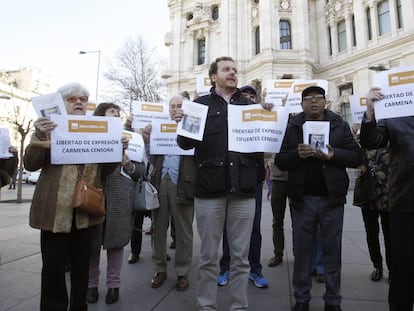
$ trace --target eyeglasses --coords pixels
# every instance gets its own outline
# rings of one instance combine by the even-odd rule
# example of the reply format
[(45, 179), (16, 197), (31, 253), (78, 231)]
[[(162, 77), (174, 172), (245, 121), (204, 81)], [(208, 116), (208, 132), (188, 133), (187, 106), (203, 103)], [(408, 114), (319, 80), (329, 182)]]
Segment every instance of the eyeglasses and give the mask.
[(317, 94), (319, 95), (312, 95), (304, 96), (303, 99), (304, 102), (309, 102), (313, 100), (314, 98), (317, 101), (321, 101), (325, 99), (325, 96), (321, 94)]
[(72, 103), (76, 103), (78, 100), (82, 103), (84, 103), (88, 102), (88, 97), (84, 96), (77, 97), (75, 96), (70, 96), (72, 97), (67, 97), (63, 99), (68, 102), (74, 104)]

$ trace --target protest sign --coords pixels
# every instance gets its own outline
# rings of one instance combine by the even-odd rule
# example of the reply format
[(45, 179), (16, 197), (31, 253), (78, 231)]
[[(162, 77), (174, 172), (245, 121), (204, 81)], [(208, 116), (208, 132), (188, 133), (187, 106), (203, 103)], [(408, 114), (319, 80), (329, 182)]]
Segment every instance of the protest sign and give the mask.
[(177, 131), (177, 135), (179, 135), (194, 139), (200, 141), (204, 138), (203, 137), (207, 115), (208, 110), (208, 106), (186, 100), (184, 100), (182, 104), (182, 108), (184, 112), (183, 119), (178, 124)]
[(122, 158), (122, 142), (121, 144), (122, 128), (121, 119), (116, 117), (77, 116), (73, 115), (64, 116), (55, 114), (50, 116), (52, 121), (56, 123), (57, 127), (51, 132), (51, 164), (77, 164), (94, 163), (121, 162)]
[(9, 152), (9, 148), (11, 145), (10, 137), (8, 128), (0, 128), (0, 158), (10, 158), (14, 155)]
[(133, 111), (133, 115), (132, 128), (144, 128), (149, 124), (150, 124), (155, 120), (161, 120), (166, 121), (170, 120), (168, 109), (168, 105), (161, 103), (151, 103), (145, 102), (133, 101), (132, 105)]
[(267, 80), (266, 83), (266, 90), (265, 103), (272, 103), (276, 106), (280, 106), (283, 105), (282, 100), (287, 97), (291, 89), (293, 84), (301, 81), (303, 80), (295, 79), (279, 79), (275, 80)]
[(152, 122), (152, 129), (150, 139), (150, 154), (152, 155), (156, 154), (173, 155), (194, 155), (194, 149), (188, 150), (184, 150), (179, 147), (177, 143), (177, 125), (175, 121), (162, 122), (158, 120)]
[(378, 73), (373, 79), (373, 86), (381, 87), (384, 98), (379, 101), (375, 101), (374, 106), (376, 119), (383, 119), (410, 116), (414, 116), (414, 66), (410, 66), (408, 67), (400, 67)]
[(128, 147), (125, 151), (125, 152), (132, 161), (140, 162), (144, 161), (143, 160), (145, 149), (144, 141), (143, 140), (142, 135), (132, 132), (128, 131), (124, 131), (121, 133), (129, 139)]
[(303, 140), (304, 144), (308, 144), (317, 149), (321, 149), (325, 153), (329, 152), (327, 145), (329, 143), (330, 125), (330, 121), (306, 121), (303, 125)]
[(286, 106), (289, 108), (289, 112), (292, 113), (299, 113), (303, 111), (301, 104), (302, 98), (301, 100), (301, 95), (303, 90), (310, 86), (317, 86), (322, 87), (325, 91), (327, 94), (328, 90), (328, 82), (325, 80), (304, 80), (293, 84), (291, 89), (288, 95)]
[(207, 71), (203, 73), (197, 75), (196, 79), (196, 86), (197, 96), (203, 96), (209, 94), (210, 92), (211, 87), (212, 87), (210, 78)]
[(354, 123), (361, 123), (363, 118), (364, 112), (365, 114), (366, 108), (367, 100), (365, 96), (355, 95), (350, 95), (349, 97), (350, 103), (350, 107), (352, 118)]
[(48, 117), (52, 114), (58, 114), (65, 115), (67, 114), (63, 99), (59, 92), (55, 92), (49, 94), (33, 97), (32, 100), (33, 106), (39, 118), (40, 117)]
[(246, 153), (255, 152), (268, 152), (275, 153), (279, 152), (285, 134), (288, 118), (288, 109), (285, 107), (279, 107), (272, 110), (273, 111), (264, 110), (260, 104), (253, 105), (228, 105), (228, 134), (229, 150)]

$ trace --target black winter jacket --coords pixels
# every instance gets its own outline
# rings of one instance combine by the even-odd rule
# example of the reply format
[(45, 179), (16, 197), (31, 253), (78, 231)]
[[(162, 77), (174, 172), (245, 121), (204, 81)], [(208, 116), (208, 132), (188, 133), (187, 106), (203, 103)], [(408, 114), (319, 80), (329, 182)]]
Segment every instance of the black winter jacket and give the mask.
[[(198, 141), (181, 136), (178, 136), (177, 142), (181, 148), (186, 149), (195, 148), (196, 173), (195, 180), (194, 197), (209, 198), (218, 197), (232, 193), (249, 197), (255, 197), (256, 186), (264, 179), (264, 162), (263, 153), (241, 153), (228, 151), (228, 117), (227, 102), (220, 96), (216, 93), (213, 87), (211, 93), (207, 95), (198, 98), (194, 101), (209, 106), (205, 129), (202, 141)], [(253, 104), (254, 103), (242, 96), (241, 92), (238, 90), (231, 98), (230, 104), (243, 105)]]
[(414, 212), (414, 116), (408, 117), (394, 118), (383, 120), (367, 122), (363, 121), (361, 125), (360, 142), (363, 147), (369, 149), (376, 149), (381, 147), (385, 147), (389, 143), (390, 156), (389, 173), (389, 189), (390, 193), (389, 204), (390, 211), (405, 212)]
[[(346, 167), (351, 167), (355, 168), (362, 164), (363, 156), (363, 152), (357, 143), (354, 139), (348, 124), (338, 115), (329, 110), (324, 110), (324, 120), (330, 122), (330, 128), (329, 143), (334, 149), (334, 157), (328, 161), (323, 161), (322, 165), (323, 175), (327, 189), (329, 201), (332, 206), (342, 205), (346, 203), (346, 196), (349, 184), (349, 179), (346, 171)], [(303, 143), (303, 135), (302, 126), (305, 122), (304, 113), (302, 112), (290, 120), (280, 152), (275, 156), (275, 163), (280, 169), (288, 171), (289, 175), (288, 180), (288, 195), (291, 200), (298, 202), (303, 202), (305, 177), (306, 171), (306, 163), (307, 159), (300, 158), (297, 149), (298, 144)]]

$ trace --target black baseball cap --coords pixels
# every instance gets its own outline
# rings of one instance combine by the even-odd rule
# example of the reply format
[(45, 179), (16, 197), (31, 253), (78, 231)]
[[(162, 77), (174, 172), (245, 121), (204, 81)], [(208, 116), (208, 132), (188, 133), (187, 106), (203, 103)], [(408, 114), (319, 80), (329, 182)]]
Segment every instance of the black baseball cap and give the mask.
[(308, 87), (302, 91), (302, 100), (303, 102), (303, 98), (309, 94), (309, 93), (314, 92), (318, 92), (320, 94), (325, 95), (325, 91), (322, 87), (316, 86), (310, 86)]
[(241, 87), (240, 90), (242, 93), (250, 93), (256, 95), (257, 95), (256, 91), (252, 86), (248, 85)]

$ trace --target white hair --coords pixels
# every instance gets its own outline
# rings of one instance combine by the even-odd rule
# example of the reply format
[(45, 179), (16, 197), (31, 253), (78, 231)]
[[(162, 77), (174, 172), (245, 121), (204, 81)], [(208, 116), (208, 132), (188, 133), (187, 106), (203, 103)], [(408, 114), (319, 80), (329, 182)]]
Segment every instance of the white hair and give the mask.
[(61, 95), (64, 98), (69, 96), (73, 94), (78, 92), (83, 94), (84, 96), (89, 97), (89, 93), (88, 89), (81, 84), (77, 82), (72, 82), (61, 86), (58, 90), (58, 91)]

